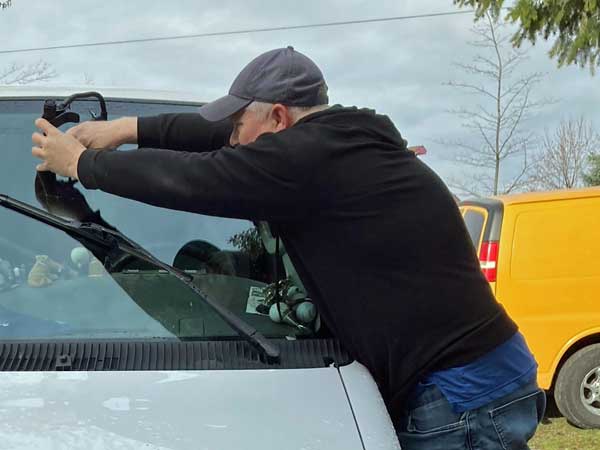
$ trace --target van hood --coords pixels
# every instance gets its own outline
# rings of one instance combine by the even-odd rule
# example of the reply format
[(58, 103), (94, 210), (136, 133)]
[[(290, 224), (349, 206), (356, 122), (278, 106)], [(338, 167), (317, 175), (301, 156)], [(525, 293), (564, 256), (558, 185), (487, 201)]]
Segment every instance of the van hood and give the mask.
[(227, 450), (336, 449), (355, 450), (363, 449), (354, 418), (337, 369), (332, 367), (320, 369), (108, 372), (0, 372), (0, 439), (3, 448), (51, 450), (62, 449), (185, 450), (212, 449)]

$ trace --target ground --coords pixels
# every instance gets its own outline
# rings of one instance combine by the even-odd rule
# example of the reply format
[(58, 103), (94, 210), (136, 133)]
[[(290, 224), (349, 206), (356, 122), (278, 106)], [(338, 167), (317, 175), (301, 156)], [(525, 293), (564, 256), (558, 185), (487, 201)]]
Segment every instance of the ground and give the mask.
[(531, 450), (595, 450), (600, 449), (600, 430), (581, 430), (569, 424), (564, 417), (561, 416), (551, 398), (549, 398), (548, 406), (546, 416), (543, 422), (539, 427), (535, 436), (529, 443)]

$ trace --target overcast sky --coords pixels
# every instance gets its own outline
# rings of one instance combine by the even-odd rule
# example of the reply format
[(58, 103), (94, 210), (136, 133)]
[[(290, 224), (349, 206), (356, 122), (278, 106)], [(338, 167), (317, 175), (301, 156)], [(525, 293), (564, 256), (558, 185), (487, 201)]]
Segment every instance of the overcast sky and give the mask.
[[(226, 93), (234, 77), (248, 61), (263, 51), (289, 45), (308, 55), (322, 68), (328, 83), (332, 102), (373, 108), (390, 116), (410, 145), (424, 144), (429, 152), (423, 159), (445, 179), (464, 170), (448, 159), (455, 149), (439, 142), (470, 137), (458, 118), (446, 112), (451, 108), (476, 106), (481, 99), (444, 85), (446, 81), (465, 78), (452, 62), (470, 62), (475, 50), (466, 43), (473, 39), (471, 14), (321, 28), (281, 31), (113, 46), (56, 50), (44, 52), (0, 55), (0, 69), (14, 62), (23, 63), (42, 59), (52, 64), (59, 76), (50, 83), (59, 85), (82, 84), (86, 78), (92, 78), (96, 87), (108, 86), (189, 91), (208, 101)], [(139, 0), (67, 1), (12, 0), (12, 7), (0, 12), (0, 49), (9, 49), (199, 33), (456, 11), (451, 0), (388, 1), (368, 0), (308, 0), (289, 2), (266, 0), (209, 1), (201, 0), (143, 1)], [(523, 75), (537, 70), (546, 74), (533, 93), (536, 98), (553, 97), (556, 102), (544, 108), (527, 122), (527, 129), (542, 135), (544, 128), (553, 129), (561, 119), (583, 115), (596, 125), (600, 124), (600, 75), (592, 77), (588, 69), (573, 67), (559, 69), (547, 55), (549, 44), (541, 42), (528, 50), (529, 60), (521, 66)]]

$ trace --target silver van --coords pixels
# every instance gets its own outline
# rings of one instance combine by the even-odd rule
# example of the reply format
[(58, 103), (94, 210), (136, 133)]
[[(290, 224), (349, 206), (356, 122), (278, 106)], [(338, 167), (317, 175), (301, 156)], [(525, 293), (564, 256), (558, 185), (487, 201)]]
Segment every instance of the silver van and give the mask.
[[(301, 315), (299, 304), (311, 305), (286, 254), (276, 256), (267, 226), (246, 221), (166, 210), (84, 188), (70, 180), (36, 174), (30, 143), (34, 119), (41, 116), (46, 99), (58, 104), (79, 89), (0, 87), (0, 435), (1, 449), (163, 449), (384, 450), (400, 448), (380, 393), (369, 372), (352, 358), (306, 305)], [(108, 118), (166, 113), (193, 113), (200, 103), (191, 97), (160, 92), (103, 90)], [(81, 121), (98, 117), (98, 103), (94, 98), (75, 100), (65, 112), (78, 114)], [(279, 310), (273, 318), (273, 298), (285, 298), (296, 317)]]

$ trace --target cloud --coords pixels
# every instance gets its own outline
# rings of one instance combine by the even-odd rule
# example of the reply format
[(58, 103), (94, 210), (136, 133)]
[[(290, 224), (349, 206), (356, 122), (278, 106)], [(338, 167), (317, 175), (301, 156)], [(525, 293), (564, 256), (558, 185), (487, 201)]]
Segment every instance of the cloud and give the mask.
[[(372, 107), (390, 116), (410, 143), (427, 145), (430, 153), (423, 159), (444, 177), (459, 172), (459, 168), (445, 159), (445, 155), (453, 150), (437, 143), (443, 139), (465, 136), (459, 119), (445, 112), (458, 106), (474, 106), (479, 100), (442, 84), (461, 75), (451, 64), (457, 60), (469, 61), (474, 51), (466, 44), (471, 38), (472, 15), (463, 15), (378, 23), (214, 37), (102, 47), (92, 47), (16, 55), (0, 55), (0, 67), (15, 61), (34, 61), (41, 58), (52, 63), (60, 75), (53, 84), (81, 84), (86, 73), (93, 78), (96, 86), (112, 86), (186, 91), (209, 100), (224, 94), (237, 73), (253, 57), (271, 48), (292, 45), (314, 59), (326, 74), (333, 102)], [(270, 27), (439, 12), (456, 10), (451, 0), (412, 0), (400, 2), (349, 0), (307, 0), (283, 4), (272, 0), (203, 1), (185, 0), (162, 2), (109, 0), (95, 3), (77, 1), (43, 2), (32, 0), (14, 0), (13, 7), (0, 13), (0, 48), (16, 48)], [(548, 74), (535, 91), (540, 97), (551, 96), (561, 101), (546, 108), (528, 122), (529, 129), (541, 133), (545, 127), (555, 126), (562, 117), (584, 115), (594, 120), (600, 99), (597, 77), (593, 79), (589, 71), (572, 67), (559, 70), (547, 54), (549, 44), (541, 42), (530, 50), (530, 59), (523, 67), (523, 71), (540, 71)]]

